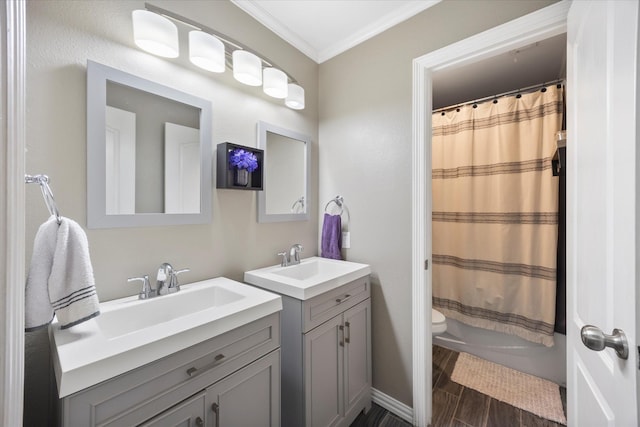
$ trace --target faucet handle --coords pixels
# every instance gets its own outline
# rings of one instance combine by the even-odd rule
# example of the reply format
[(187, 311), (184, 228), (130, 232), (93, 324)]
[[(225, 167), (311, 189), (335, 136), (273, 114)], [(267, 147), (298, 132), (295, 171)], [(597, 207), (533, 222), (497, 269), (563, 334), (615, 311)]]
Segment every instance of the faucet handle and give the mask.
[(176, 291), (180, 289), (177, 276), (182, 273), (189, 272), (191, 268), (184, 268), (186, 269), (177, 270), (173, 271), (173, 274), (172, 279), (169, 286), (173, 288), (176, 288)]
[(153, 297), (155, 293), (151, 288), (148, 275), (141, 276), (143, 277), (138, 277), (128, 278), (126, 282), (131, 282), (142, 281), (143, 283), (141, 291), (138, 295), (138, 299), (147, 299)]
[(293, 263), (298, 264), (300, 261), (300, 254), (303, 250), (303, 245), (299, 243), (297, 243), (292, 245), (290, 250), (289, 261)]
[(276, 255), (281, 256), (282, 256), (281, 265), (283, 267), (288, 266), (289, 261), (287, 252), (281, 252)]

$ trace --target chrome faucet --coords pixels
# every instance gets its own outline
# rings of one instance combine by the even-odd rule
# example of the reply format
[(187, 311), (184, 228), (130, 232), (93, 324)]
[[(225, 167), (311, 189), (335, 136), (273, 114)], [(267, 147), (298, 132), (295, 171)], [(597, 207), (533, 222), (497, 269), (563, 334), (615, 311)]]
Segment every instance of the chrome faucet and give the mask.
[(277, 254), (277, 255), (282, 257), (281, 262), (281, 267), (285, 267), (291, 265), (295, 265), (300, 263), (300, 258), (299, 254), (303, 251), (303, 246), (300, 244), (295, 244), (290, 247), (289, 253), (285, 252), (281, 252)]
[(300, 263), (300, 254), (303, 250), (303, 246), (300, 244), (295, 244), (291, 246), (289, 254), (289, 264), (291, 265), (295, 265)]
[(176, 292), (180, 290), (177, 275), (191, 270), (190, 269), (174, 270), (172, 266), (168, 263), (163, 263), (159, 268), (157, 274), (157, 278), (156, 289), (155, 291), (156, 295), (164, 295)]

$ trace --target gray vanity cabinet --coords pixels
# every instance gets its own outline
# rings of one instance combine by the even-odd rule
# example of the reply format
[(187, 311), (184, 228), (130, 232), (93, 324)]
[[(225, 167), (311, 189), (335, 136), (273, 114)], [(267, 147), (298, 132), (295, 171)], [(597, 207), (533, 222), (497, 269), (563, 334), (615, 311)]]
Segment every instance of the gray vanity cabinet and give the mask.
[(205, 425), (206, 413), (206, 393), (202, 392), (171, 408), (141, 426), (142, 427), (200, 427)]
[[(342, 326), (342, 316), (337, 316), (304, 335), (304, 349), (305, 365), (304, 378), (306, 399), (305, 404), (305, 417), (307, 421), (307, 426), (337, 426), (344, 412), (343, 403), (343, 377), (344, 361), (338, 343), (342, 338), (339, 330)], [(283, 402), (286, 407), (286, 401)]]
[(369, 299), (346, 311), (343, 315), (344, 323), (344, 386), (345, 418), (354, 420), (363, 409), (362, 402), (365, 402), (366, 409), (370, 409), (371, 369), (371, 303)]
[(258, 361), (207, 389), (206, 396), (207, 400), (206, 407), (212, 410), (213, 420), (207, 426), (220, 427), (226, 426), (263, 427), (280, 427), (280, 352), (273, 352)]
[(279, 351), (275, 351), (221, 381), (204, 391), (169, 409), (140, 427), (196, 427), (205, 426), (220, 427), (224, 426), (269, 427), (276, 427), (280, 426), (279, 411), (279, 387), (280, 365)]
[(183, 350), (61, 399), (61, 425), (67, 427), (88, 426), (189, 426), (228, 427), (242, 426), (251, 427), (276, 427), (280, 425), (280, 313), (275, 313)]
[(371, 405), (371, 326), (370, 281), (366, 276), (305, 301), (283, 295), (282, 330), (282, 427), (310, 427), (349, 426), (362, 410), (368, 410)]

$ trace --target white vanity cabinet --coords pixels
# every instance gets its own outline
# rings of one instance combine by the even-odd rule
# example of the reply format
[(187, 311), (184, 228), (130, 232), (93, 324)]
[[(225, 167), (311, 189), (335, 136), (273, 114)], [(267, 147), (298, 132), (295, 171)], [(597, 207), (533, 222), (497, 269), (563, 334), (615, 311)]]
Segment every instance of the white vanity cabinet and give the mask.
[(282, 329), (282, 403), (281, 410), (283, 427), (308, 427), (349, 426), (363, 409), (368, 411), (371, 405), (371, 325), (370, 282), (368, 275), (306, 300), (300, 300), (283, 294)]
[(276, 427), (280, 425), (280, 313), (274, 313), (168, 356), (68, 396), (61, 399), (61, 425), (70, 427), (85, 426), (143, 426)]

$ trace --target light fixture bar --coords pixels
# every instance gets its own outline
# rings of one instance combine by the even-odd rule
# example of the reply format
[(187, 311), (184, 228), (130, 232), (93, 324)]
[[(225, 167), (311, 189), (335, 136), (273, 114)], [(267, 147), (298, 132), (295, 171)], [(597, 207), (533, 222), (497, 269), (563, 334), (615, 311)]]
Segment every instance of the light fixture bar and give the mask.
[(145, 2), (145, 7), (148, 11), (153, 12), (212, 35), (220, 39), (225, 45), (225, 53), (226, 61), (228, 65), (232, 63), (232, 51), (240, 49), (249, 52), (257, 56), (262, 62), (264, 67), (273, 67), (283, 71), (286, 75), (290, 83), (299, 84), (296, 79), (272, 61), (251, 49), (245, 45), (224, 34), (190, 19), (175, 13), (151, 4)]

